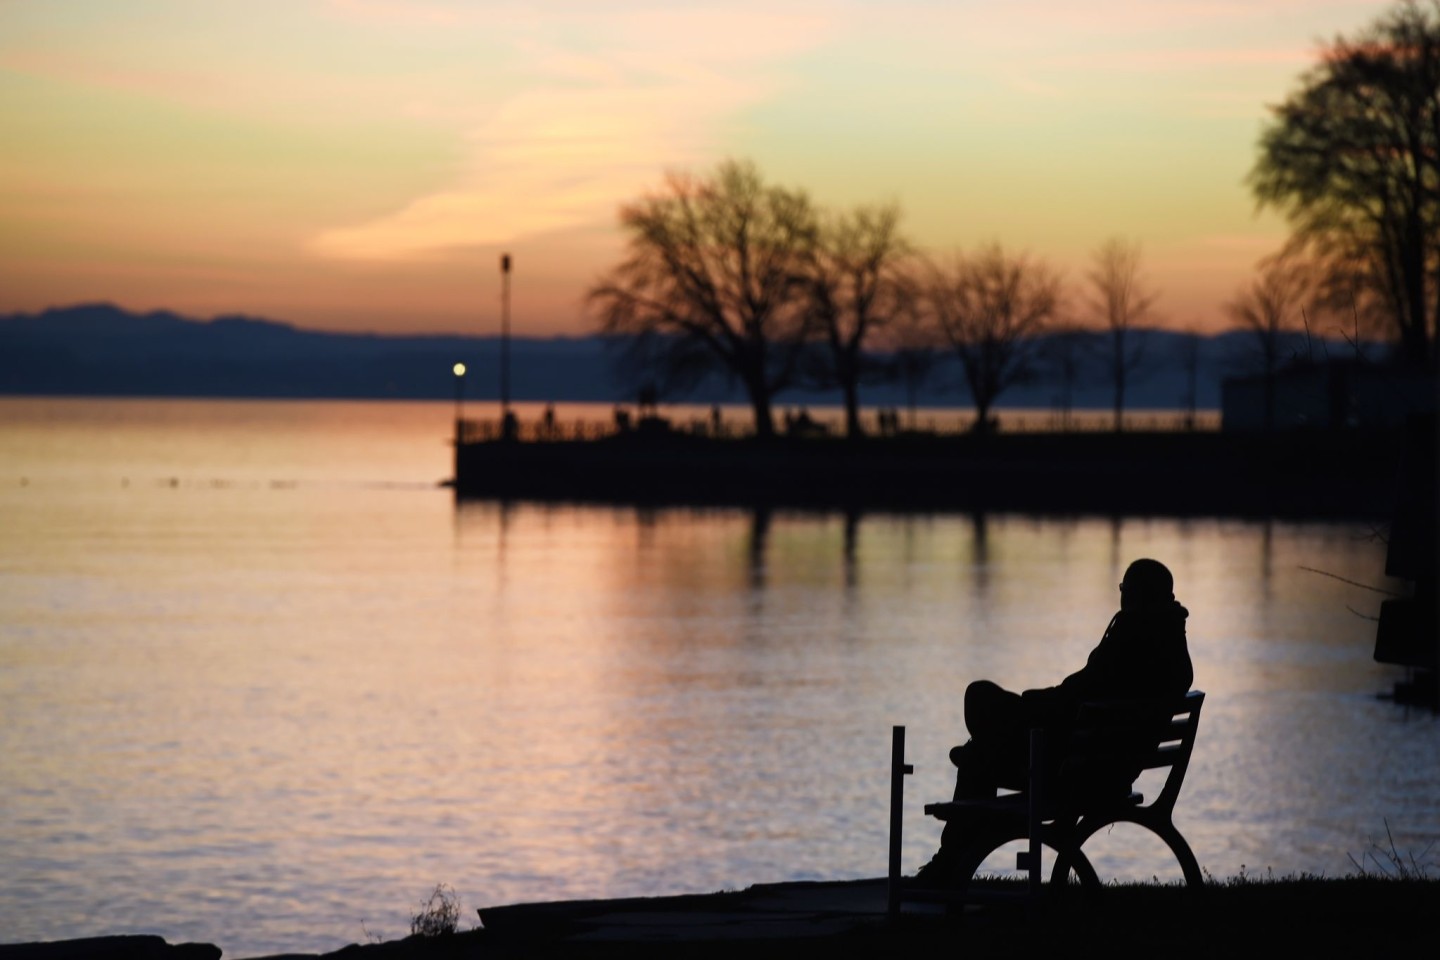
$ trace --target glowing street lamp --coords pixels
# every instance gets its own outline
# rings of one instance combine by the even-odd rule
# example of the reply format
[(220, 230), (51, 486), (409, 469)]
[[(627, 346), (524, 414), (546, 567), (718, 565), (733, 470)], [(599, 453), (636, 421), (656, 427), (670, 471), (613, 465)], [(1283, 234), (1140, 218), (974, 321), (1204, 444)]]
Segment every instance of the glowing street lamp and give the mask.
[(460, 443), (463, 418), (463, 396), (464, 380), (467, 370), (466, 365), (462, 362), (458, 362), (453, 365), (452, 369), (455, 379), (455, 429), (456, 443)]

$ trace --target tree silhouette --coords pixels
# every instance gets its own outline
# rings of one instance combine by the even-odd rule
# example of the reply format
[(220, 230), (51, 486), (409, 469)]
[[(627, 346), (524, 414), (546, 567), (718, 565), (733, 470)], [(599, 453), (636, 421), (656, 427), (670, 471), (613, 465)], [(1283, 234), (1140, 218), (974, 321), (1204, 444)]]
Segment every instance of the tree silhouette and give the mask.
[(1182, 400), (1186, 412), (1184, 422), (1186, 431), (1194, 430), (1196, 422), (1196, 411), (1198, 404), (1198, 393), (1201, 344), (1201, 336), (1191, 324), (1184, 332), (1184, 338), (1181, 344), (1181, 361), (1186, 377), (1186, 388)]
[(1113, 390), (1114, 430), (1122, 431), (1127, 384), (1143, 361), (1145, 334), (1137, 325), (1150, 318), (1156, 294), (1147, 287), (1140, 275), (1140, 247), (1137, 243), (1116, 237), (1105, 241), (1092, 255), (1092, 266), (1087, 275), (1090, 287), (1090, 311), (1105, 335), (1104, 362)]
[(1082, 380), (1082, 363), (1084, 356), (1094, 352), (1096, 334), (1072, 322), (1067, 321), (1054, 326), (1041, 344), (1040, 359), (1044, 369), (1042, 375), (1055, 382), (1057, 391), (1052, 400), (1052, 407), (1058, 415), (1058, 425), (1063, 430), (1071, 429), (1075, 390)]
[(805, 192), (767, 185), (753, 164), (728, 160), (706, 179), (680, 174), (669, 175), (662, 191), (621, 208), (620, 220), (628, 237), (626, 258), (591, 288), (586, 300), (598, 312), (603, 333), (625, 337), (632, 357), (650, 369), (660, 393), (687, 389), (719, 370), (743, 384), (753, 411), (757, 436), (774, 435), (773, 395), (795, 382), (813, 325), (811, 273), (818, 239), (817, 216)]
[(945, 345), (942, 336), (924, 310), (924, 282), (912, 268), (905, 283), (911, 294), (904, 308), (881, 330), (879, 347), (885, 357), (886, 378), (903, 384), (912, 431), (917, 425), (917, 404), (919, 391), (930, 378), (938, 361), (940, 351)]
[(821, 386), (836, 386), (842, 391), (847, 435), (858, 438), (864, 432), (859, 418), (859, 387), (863, 381), (884, 377), (886, 370), (866, 353), (867, 341), (904, 312), (911, 297), (902, 267), (910, 247), (899, 231), (900, 211), (893, 206), (863, 207), (832, 217), (823, 227), (813, 269), (813, 308), (824, 350), (812, 355), (811, 379)]
[(1302, 76), (1301, 88), (1277, 107), (1261, 138), (1259, 156), (1249, 181), (1260, 204), (1282, 210), (1295, 229), (1295, 246), (1307, 248), (1324, 267), (1331, 297), (1341, 296), (1391, 326), (1407, 358), (1434, 363), (1436, 322), (1440, 312), (1440, 0), (1423, 3), (1407, 0), (1353, 39), (1337, 38), (1324, 52), (1320, 63)]
[(1263, 421), (1266, 432), (1274, 428), (1275, 386), (1277, 375), (1283, 363), (1282, 344), (1285, 334), (1298, 330), (1305, 324), (1307, 307), (1312, 299), (1313, 273), (1309, 267), (1290, 256), (1282, 255), (1262, 261), (1259, 277), (1238, 291), (1226, 308), (1233, 319), (1253, 333), (1264, 381), (1264, 400)]
[(1010, 387), (1033, 376), (1037, 359), (1038, 337), (1056, 317), (1060, 304), (1060, 283), (1057, 275), (1043, 262), (1024, 255), (1008, 255), (998, 243), (985, 246), (971, 256), (957, 255), (949, 261), (931, 263), (921, 293), (925, 315), (949, 346), (955, 350), (970, 389), (977, 413), (976, 430), (985, 431), (994, 428), (989, 414), (997, 398)]

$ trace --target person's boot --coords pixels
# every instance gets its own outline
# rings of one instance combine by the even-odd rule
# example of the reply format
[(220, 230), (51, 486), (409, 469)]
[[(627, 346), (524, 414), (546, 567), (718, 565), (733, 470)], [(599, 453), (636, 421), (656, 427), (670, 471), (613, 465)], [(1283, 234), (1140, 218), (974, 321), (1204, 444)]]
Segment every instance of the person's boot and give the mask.
[(921, 866), (911, 881), (913, 886), (924, 889), (941, 889), (951, 886), (953, 869), (952, 858), (942, 845), (927, 863)]
[(990, 776), (985, 772), (972, 741), (952, 748), (949, 754), (950, 759), (957, 769), (954, 800), (986, 799), (995, 797), (997, 789)]

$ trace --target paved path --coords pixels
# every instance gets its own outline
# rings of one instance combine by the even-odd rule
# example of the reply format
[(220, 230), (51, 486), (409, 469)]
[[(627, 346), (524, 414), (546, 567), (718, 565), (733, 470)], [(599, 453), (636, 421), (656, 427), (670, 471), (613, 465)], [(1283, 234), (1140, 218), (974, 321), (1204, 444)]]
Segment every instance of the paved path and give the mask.
[(790, 883), (754, 886), (743, 891), (716, 894), (514, 905), (479, 910), (485, 931), (502, 940), (544, 940), (553, 943), (620, 943), (768, 941), (836, 937), (884, 923), (887, 885), (880, 879), (823, 883)]

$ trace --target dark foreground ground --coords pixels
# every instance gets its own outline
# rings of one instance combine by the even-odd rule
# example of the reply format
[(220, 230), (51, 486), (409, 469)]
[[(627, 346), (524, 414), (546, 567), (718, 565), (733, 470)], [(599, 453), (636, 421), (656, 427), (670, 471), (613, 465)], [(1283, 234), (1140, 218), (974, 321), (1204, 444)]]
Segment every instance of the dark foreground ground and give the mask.
[[(969, 907), (961, 915), (907, 908), (896, 923), (886, 922), (884, 881), (764, 885), (733, 893), (624, 900), (515, 905), (480, 910), (485, 927), (446, 936), (351, 946), (324, 956), (329, 960), (393, 960), (459, 958), (581, 958), (719, 958), (742, 960), (820, 956), (828, 958), (1073, 956), (1158, 957), (1384, 957), (1435, 956), (1440, 943), (1440, 879), (1354, 879), (1232, 882), (1210, 885), (1197, 896), (1177, 887), (1149, 885), (1107, 888), (1098, 900), (1072, 899), (1031, 908)], [(217, 948), (202, 944), (169, 945), (157, 937), (122, 937), (42, 944), (0, 945), (0, 960), (198, 960), (220, 956)]]

